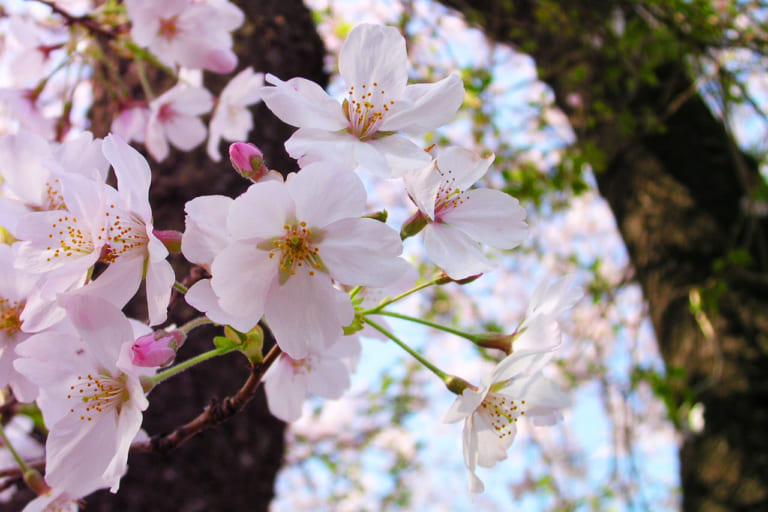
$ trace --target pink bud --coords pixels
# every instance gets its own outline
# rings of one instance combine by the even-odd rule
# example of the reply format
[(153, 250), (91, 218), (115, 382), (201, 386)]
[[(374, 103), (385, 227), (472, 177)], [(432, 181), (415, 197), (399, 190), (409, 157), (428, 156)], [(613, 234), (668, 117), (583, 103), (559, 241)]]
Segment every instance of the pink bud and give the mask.
[(158, 367), (167, 365), (175, 358), (176, 352), (183, 343), (185, 339), (184, 334), (180, 331), (157, 331), (139, 338), (132, 344), (132, 361), (134, 365), (144, 367)]
[(231, 163), (238, 173), (245, 178), (255, 182), (267, 175), (269, 171), (264, 164), (263, 154), (259, 148), (252, 144), (241, 142), (237, 142), (230, 145), (229, 152)]
[(211, 72), (226, 74), (231, 72), (237, 67), (237, 56), (231, 50), (219, 49), (213, 49), (206, 54), (205, 61), (203, 67)]

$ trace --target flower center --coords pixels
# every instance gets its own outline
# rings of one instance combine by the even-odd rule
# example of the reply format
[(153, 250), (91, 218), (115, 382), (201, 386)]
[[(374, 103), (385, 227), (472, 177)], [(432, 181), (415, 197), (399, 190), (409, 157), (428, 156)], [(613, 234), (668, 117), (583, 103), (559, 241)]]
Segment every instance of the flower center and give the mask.
[(523, 408), (525, 405), (525, 399), (518, 402), (498, 393), (489, 392), (483, 401), (480, 407), (480, 412), (495, 431), (500, 439), (510, 435), (514, 436), (516, 432), (515, 424), (520, 416), (525, 414)]
[(113, 263), (123, 254), (139, 251), (144, 251), (148, 245), (149, 240), (146, 234), (146, 226), (142, 221), (131, 214), (121, 215), (113, 210), (115, 206), (113, 203), (110, 207), (111, 213), (109, 211), (104, 214), (108, 218), (107, 235), (107, 242), (102, 249), (100, 260), (105, 263)]
[(158, 33), (159, 36), (164, 38), (169, 41), (173, 40), (177, 36), (179, 32), (178, 21), (178, 16), (174, 16), (167, 19), (161, 19), (159, 24)]
[(0, 297), (0, 331), (4, 331), (9, 336), (11, 336), (20, 330), (21, 324), (20, 315), (24, 306), (24, 302), (14, 301)]
[(311, 373), (313, 360), (312, 355), (302, 359), (294, 359), (286, 354), (282, 354), (281, 357), (284, 357), (290, 364), (294, 375), (299, 375)]
[(323, 265), (318, 254), (320, 248), (313, 246), (313, 231), (303, 221), (292, 225), (287, 224), (284, 226), (285, 232), (283, 236), (273, 240), (269, 255), (270, 259), (279, 254), (281, 281), (282, 283), (290, 276), (296, 274), (296, 268), (308, 267), (310, 276), (315, 275), (315, 270), (323, 270)]
[(357, 90), (351, 85), (348, 91), (348, 97), (343, 104), (344, 113), (349, 121), (349, 131), (361, 139), (369, 138), (375, 134), (384, 117), (396, 101), (388, 99), (385, 89), (380, 89), (376, 81), (370, 87), (365, 83)]
[(451, 176), (452, 172), (451, 170), (444, 172), (438, 168), (435, 168), (443, 178), (437, 193), (434, 216), (436, 221), (439, 221), (442, 215), (464, 203), (467, 198), (469, 194), (456, 187), (455, 183), (456, 179)]
[(161, 123), (167, 123), (173, 120), (177, 115), (176, 111), (173, 108), (170, 103), (164, 103), (159, 109), (157, 117)]
[(81, 421), (92, 421), (97, 415), (114, 411), (119, 413), (121, 405), (127, 400), (127, 391), (122, 380), (108, 375), (95, 375), (89, 374), (85, 376), (77, 376), (77, 384), (71, 385), (66, 399), (74, 401), (69, 413), (78, 414)]
[(94, 249), (93, 241), (89, 232), (83, 232), (79, 225), (77, 218), (66, 215), (62, 215), (51, 226), (51, 230), (48, 235), (49, 241), (53, 244), (46, 247), (48, 253), (47, 262), (55, 258), (70, 257), (76, 255), (90, 254)]

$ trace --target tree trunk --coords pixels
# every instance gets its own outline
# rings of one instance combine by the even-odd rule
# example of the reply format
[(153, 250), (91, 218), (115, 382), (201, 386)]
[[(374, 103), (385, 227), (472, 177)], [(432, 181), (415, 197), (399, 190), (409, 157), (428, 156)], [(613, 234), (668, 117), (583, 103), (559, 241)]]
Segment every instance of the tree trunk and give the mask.
[[(578, 138), (577, 147), (594, 147), (604, 156), (604, 165), (594, 164), (599, 190), (611, 207), (649, 307), (650, 315), (668, 372), (683, 375), (672, 382), (680, 401), (689, 397), (705, 406), (705, 426), (702, 432), (685, 432), (680, 458), (684, 511), (768, 511), (768, 400), (768, 279), (766, 275), (765, 226), (742, 211), (741, 201), (760, 178), (754, 161), (738, 150), (720, 120), (716, 118), (693, 88), (683, 53), (648, 25), (635, 54), (622, 53), (606, 21), (621, 8), (627, 24), (639, 22), (631, 4), (606, 0), (595, 2), (481, 0), (477, 1), (443, 0), (444, 4), (461, 10), (471, 22), (479, 24), (491, 39), (520, 47), (535, 58), (541, 78), (554, 89), (557, 103), (568, 116)], [(750, 253), (752, 265), (722, 265), (736, 248)], [(640, 69), (650, 70), (653, 77), (639, 78)], [(702, 309), (696, 311), (697, 297), (701, 297)]]

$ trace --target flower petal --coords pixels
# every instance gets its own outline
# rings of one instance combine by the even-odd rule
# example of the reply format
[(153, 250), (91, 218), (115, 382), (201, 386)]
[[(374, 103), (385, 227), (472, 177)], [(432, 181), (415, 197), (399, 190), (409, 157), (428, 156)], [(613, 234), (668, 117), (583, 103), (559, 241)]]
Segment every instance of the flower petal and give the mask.
[(266, 82), (273, 85), (272, 87), (264, 87), (260, 89), (262, 100), (275, 115), (288, 124), (299, 127), (312, 128), (333, 131), (345, 129), (349, 123), (344, 115), (340, 104), (323, 90), (318, 84), (303, 78), (294, 78), (284, 82), (273, 75), (269, 74), (266, 77)]
[(480, 249), (479, 244), (461, 231), (445, 224), (434, 223), (426, 226), (424, 230), (424, 244), (428, 256), (437, 266), (441, 268), (453, 279), (463, 279), (470, 276), (486, 272), (493, 269), (493, 265), (489, 262)]
[(501, 191), (486, 189), (475, 189), (468, 192), (463, 202), (454, 208), (446, 211), (439, 218), (445, 222), (460, 229), (474, 240), (501, 249), (512, 249), (526, 239), (528, 234), (527, 225), (524, 220), (527, 212), (520, 205), (518, 200)]
[(463, 82), (457, 74), (452, 74), (436, 83), (407, 85), (402, 100), (402, 109), (396, 102), (394, 112), (383, 120), (379, 130), (386, 131), (401, 131), (416, 135), (432, 131), (450, 122), (455, 116), (464, 99), (464, 89)]
[(376, 82), (379, 88), (384, 89), (391, 98), (400, 98), (406, 86), (407, 80), (408, 61), (405, 40), (399, 30), (393, 27), (369, 24), (360, 24), (350, 32), (339, 54), (339, 72), (348, 85), (360, 88), (364, 85), (371, 87)]

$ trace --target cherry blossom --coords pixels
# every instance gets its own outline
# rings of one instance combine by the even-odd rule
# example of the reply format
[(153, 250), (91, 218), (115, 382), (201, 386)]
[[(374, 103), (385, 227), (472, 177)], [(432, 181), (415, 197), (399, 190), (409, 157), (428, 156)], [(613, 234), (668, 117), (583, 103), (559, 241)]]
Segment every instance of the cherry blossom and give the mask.
[(408, 62), (404, 38), (396, 28), (361, 23), (350, 32), (339, 57), (339, 70), (348, 88), (346, 98), (341, 105), (315, 83), (302, 78), (293, 78), (286, 82), (267, 74), (266, 82), (274, 86), (262, 88), (262, 98), (269, 108), (284, 121), (299, 128), (285, 144), (289, 154), (303, 163), (321, 159), (330, 160), (343, 167), (353, 169), (358, 165), (382, 176), (399, 176), (408, 171), (421, 168), (429, 163), (429, 156), (418, 146), (405, 137), (392, 133), (398, 131), (416, 135), (431, 131), (451, 121), (464, 99), (463, 85), (458, 75), (450, 75), (437, 83), (407, 85)]
[(339, 399), (350, 384), (350, 373), (356, 367), (361, 351), (360, 343), (356, 336), (346, 336), (340, 338), (326, 350), (318, 351), (313, 348), (305, 358), (295, 359), (287, 354), (282, 354), (265, 376), (264, 385), (270, 411), (274, 416), (287, 422), (293, 422), (301, 417), (304, 399), (308, 393), (317, 396), (330, 399)]
[(176, 64), (193, 69), (205, 69), (219, 73), (230, 73), (237, 65), (237, 58), (232, 49), (232, 40), (230, 32), (242, 24), (244, 17), (239, 8), (227, 1), (207, 2), (199, 2), (187, 0), (166, 0), (162, 2), (151, 0), (125, 0), (128, 15), (132, 22), (131, 36), (138, 45), (146, 47), (166, 65), (173, 68)]
[(220, 140), (239, 141), (245, 140), (253, 126), (252, 114), (247, 107), (261, 101), (260, 89), (263, 84), (263, 73), (255, 73), (251, 68), (246, 68), (239, 73), (225, 86), (220, 95), (209, 125), (209, 136), (207, 146), (207, 152), (211, 159), (218, 162), (222, 159), (219, 150)]
[(133, 326), (119, 310), (101, 298), (87, 295), (75, 295), (65, 305), (69, 321), (50, 330), (33, 335), (16, 348), (20, 357), (14, 364), (16, 369), (41, 388), (37, 402), (49, 431), (46, 443), (46, 482), (52, 487), (75, 496), (84, 496), (98, 488), (109, 487), (116, 493), (121, 478), (127, 468), (128, 449), (139, 432), (143, 411), (149, 406), (139, 377), (153, 374), (154, 370), (133, 366), (130, 356), (130, 348), (135, 338), (143, 333), (134, 331)]
[(206, 136), (206, 127), (197, 116), (209, 112), (213, 105), (213, 99), (210, 93), (205, 88), (193, 87), (180, 83), (175, 86), (150, 102), (150, 113), (145, 140), (146, 147), (150, 154), (158, 161), (164, 160), (169, 152), (168, 142), (182, 151), (189, 151), (204, 141)]
[(424, 242), (427, 255), (453, 279), (461, 279), (491, 270), (495, 267), (482, 252), (480, 243), (502, 249), (513, 249), (527, 237), (526, 213), (517, 200), (500, 191), (485, 189), (469, 189), (475, 182), (485, 175), (494, 159), (493, 155), (482, 158), (470, 151), (455, 146), (438, 152), (436, 159), (429, 165), (404, 177), (410, 197), (419, 209), (416, 219), (427, 223), (424, 229)]
[[(483, 381), (480, 387), (467, 387), (457, 398), (443, 420), (450, 423), (464, 419), (463, 440), (463, 455), (468, 472), (469, 488), (472, 493), (480, 493), (485, 487), (475, 473), (476, 466), (491, 467), (507, 457), (507, 451), (514, 439), (517, 431), (516, 422), (524, 416), (532, 419), (534, 425), (553, 425), (561, 418), (560, 409), (569, 406), (569, 399), (556, 384), (542, 375), (540, 369), (551, 359), (552, 353), (550, 349), (533, 349), (517, 351), (503, 359)], [(541, 345), (550, 348), (553, 337), (559, 338), (559, 330), (554, 322), (539, 322), (534, 324), (522, 335), (543, 341)]]
[(344, 285), (381, 286), (397, 278), (407, 269), (407, 263), (399, 257), (402, 245), (396, 233), (384, 224), (361, 216), (364, 212), (366, 196), (362, 183), (353, 173), (339, 172), (331, 166), (318, 163), (305, 167), (298, 173), (291, 174), (285, 182), (265, 181), (254, 184), (231, 204), (225, 229), (231, 236), (231, 242), (217, 253), (211, 264), (211, 286), (221, 308), (242, 320), (231, 325), (240, 331), (249, 331), (264, 315), (282, 350), (295, 359), (305, 358), (312, 346), (329, 347), (342, 333), (342, 328), (352, 322), (354, 314), (348, 295), (335, 288), (332, 279)]

